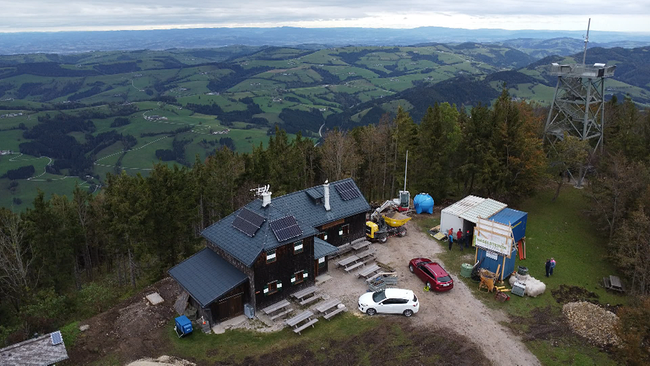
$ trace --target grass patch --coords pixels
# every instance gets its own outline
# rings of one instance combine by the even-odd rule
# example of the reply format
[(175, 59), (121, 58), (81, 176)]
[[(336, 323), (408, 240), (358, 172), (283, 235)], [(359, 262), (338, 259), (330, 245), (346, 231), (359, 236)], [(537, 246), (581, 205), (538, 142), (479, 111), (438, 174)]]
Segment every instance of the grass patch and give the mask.
[(66, 347), (73, 347), (76, 343), (78, 337), (81, 332), (79, 329), (79, 323), (80, 322), (76, 321), (63, 326), (60, 330), (62, 334)]
[[(381, 320), (375, 319), (361, 319), (350, 314), (343, 314), (328, 321), (319, 321), (317, 328), (307, 329), (299, 337), (288, 329), (272, 333), (238, 330), (230, 330), (220, 335), (207, 335), (197, 329), (189, 336), (179, 339), (170, 325), (168, 334), (172, 347), (174, 355), (186, 359), (192, 358), (198, 361), (213, 362), (241, 363), (246, 359), (262, 361), (261, 356), (272, 353), (285, 354), (281, 350), (298, 346), (306, 347), (315, 351), (323, 347), (329, 348), (330, 342), (334, 340), (348, 339), (376, 327)], [(291, 355), (285, 355), (289, 360)]]
[[(478, 282), (459, 276), (461, 263), (474, 263), (475, 250), (461, 252), (455, 243), (453, 249), (449, 252), (447, 241), (438, 242), (446, 250), (438, 256), (445, 263), (445, 267), (456, 279), (465, 282), (477, 298), (490, 308), (503, 310), (518, 321), (508, 324), (524, 336), (540, 325), (540, 314), (546, 314), (554, 318), (556, 322), (564, 323), (561, 313), (562, 304), (553, 297), (552, 292), (562, 286), (574, 286), (595, 293), (597, 301), (602, 304), (628, 304), (628, 297), (607, 292), (600, 284), (604, 276), (616, 273), (607, 259), (606, 239), (594, 229), (584, 211), (590, 203), (584, 192), (566, 185), (555, 202), (550, 201), (554, 193), (552, 189), (544, 190), (536, 196), (525, 201), (518, 207), (512, 207), (528, 213), (526, 236), (527, 240), (527, 259), (523, 261), (516, 260), (515, 268), (519, 265), (528, 267), (530, 275), (544, 282), (547, 286), (546, 292), (536, 298), (512, 296), (508, 302), (501, 303), (494, 300), (494, 294), (478, 290)], [(595, 347), (589, 345), (569, 331), (555, 336), (530, 339), (524, 342), (544, 365), (566, 364), (577, 365), (606, 365), (615, 364), (608, 354)], [(425, 232), (439, 223), (439, 216), (429, 218), (418, 218), (415, 222)], [(553, 256), (558, 263), (553, 276), (545, 278), (545, 259)]]

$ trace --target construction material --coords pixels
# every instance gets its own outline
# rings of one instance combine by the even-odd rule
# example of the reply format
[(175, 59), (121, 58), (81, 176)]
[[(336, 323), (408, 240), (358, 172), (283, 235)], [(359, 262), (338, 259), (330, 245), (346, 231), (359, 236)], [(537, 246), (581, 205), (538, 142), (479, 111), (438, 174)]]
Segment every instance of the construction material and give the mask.
[(515, 282), (513, 285), (512, 289), (512, 293), (519, 296), (523, 297), (525, 293), (526, 288), (526, 284), (525, 283)]
[(528, 296), (535, 297), (545, 292), (547, 286), (542, 282), (529, 275), (521, 275), (515, 272), (513, 277), (512, 275), (509, 280), (510, 284), (514, 286), (514, 283), (518, 282), (526, 285), (526, 290), (525, 294)]
[(526, 267), (518, 266), (518, 268), (517, 273), (521, 275), (527, 275), (528, 273), (528, 268)]
[(485, 269), (482, 268), (479, 270), (481, 281), (479, 285), (479, 290), (483, 289), (481, 288), (486, 288), (489, 292), (493, 292), (493, 291), (495, 287), (495, 282), (498, 277), (497, 274)]
[(504, 302), (510, 299), (510, 296), (506, 294), (502, 291), (497, 291), (496, 296), (495, 294), (495, 299), (500, 302)]

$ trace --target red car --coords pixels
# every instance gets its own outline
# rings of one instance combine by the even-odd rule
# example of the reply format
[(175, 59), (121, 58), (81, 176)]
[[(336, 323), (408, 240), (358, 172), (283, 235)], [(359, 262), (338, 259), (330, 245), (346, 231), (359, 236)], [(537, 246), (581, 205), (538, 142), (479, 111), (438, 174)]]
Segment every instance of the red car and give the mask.
[(453, 288), (453, 280), (441, 265), (426, 258), (414, 258), (409, 263), (409, 270), (416, 275), (433, 291), (442, 292), (450, 290)]

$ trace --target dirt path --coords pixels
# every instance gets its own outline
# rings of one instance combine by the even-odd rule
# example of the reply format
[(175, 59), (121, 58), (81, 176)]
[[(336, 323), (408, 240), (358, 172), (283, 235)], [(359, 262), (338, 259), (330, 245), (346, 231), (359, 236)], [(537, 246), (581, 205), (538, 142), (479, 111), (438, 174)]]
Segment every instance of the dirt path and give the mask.
[[(436, 256), (445, 249), (434, 239), (421, 232), (414, 224), (408, 223), (408, 236), (401, 238), (390, 238), (386, 244), (372, 244), (377, 252), (376, 259), (396, 269), (399, 278), (398, 287), (414, 289), (420, 301), (420, 311), (411, 319), (422, 327), (448, 327), (474, 341), (495, 365), (540, 365), (539, 361), (527, 348), (517, 336), (499, 322), (509, 322), (508, 317), (501, 311), (489, 309), (473, 296), (469, 288), (461, 281), (455, 281), (455, 288), (445, 293), (423, 292), (424, 285), (418, 278), (409, 272), (407, 265), (410, 259), (418, 257), (425, 257), (441, 262)], [(366, 290), (365, 281), (336, 267), (335, 260), (330, 262), (329, 274), (333, 277), (319, 285), (329, 295), (341, 299), (353, 314), (363, 315), (357, 310), (357, 297)], [(467, 254), (468, 258), (467, 262), (473, 262), (473, 254)]]

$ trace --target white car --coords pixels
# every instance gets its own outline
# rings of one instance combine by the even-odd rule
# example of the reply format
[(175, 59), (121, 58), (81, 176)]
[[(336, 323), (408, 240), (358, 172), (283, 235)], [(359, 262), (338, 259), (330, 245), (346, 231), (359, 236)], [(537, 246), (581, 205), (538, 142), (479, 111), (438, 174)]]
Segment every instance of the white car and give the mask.
[(387, 288), (387, 289), (375, 292), (367, 292), (360, 296), (358, 303), (359, 310), (371, 316), (377, 313), (398, 314), (402, 314), (408, 317), (419, 311), (419, 302), (412, 290), (405, 289)]

